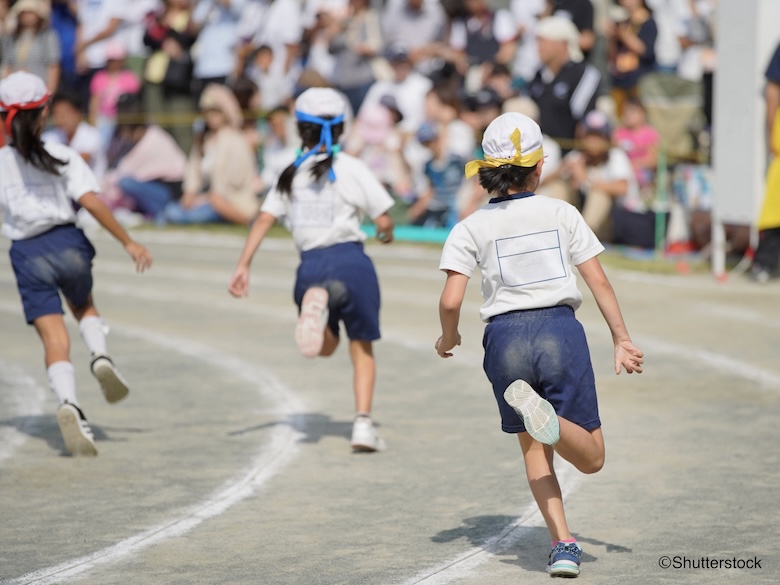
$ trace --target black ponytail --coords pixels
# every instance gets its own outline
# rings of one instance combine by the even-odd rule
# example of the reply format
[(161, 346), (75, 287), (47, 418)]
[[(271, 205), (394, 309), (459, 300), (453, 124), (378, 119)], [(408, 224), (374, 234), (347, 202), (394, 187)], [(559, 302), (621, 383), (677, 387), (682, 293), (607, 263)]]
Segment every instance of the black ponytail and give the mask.
[(59, 176), (61, 167), (67, 163), (54, 157), (46, 150), (40, 136), (42, 130), (41, 117), (45, 109), (40, 108), (33, 110), (22, 110), (17, 112), (12, 121), (11, 128), (12, 147), (16, 149), (25, 161), (38, 169), (51, 174)]
[[(322, 130), (322, 125), (310, 122), (298, 122), (298, 131), (301, 137), (304, 148), (315, 148), (319, 143)], [(293, 163), (282, 172), (277, 183), (277, 189), (281, 194), (292, 197), (292, 184), (297, 168)], [(330, 152), (326, 158), (316, 162), (312, 168), (311, 173), (314, 179), (318, 181), (330, 171), (333, 164), (335, 152)], [(344, 122), (332, 125), (332, 135), (334, 144), (338, 141), (344, 130)]]

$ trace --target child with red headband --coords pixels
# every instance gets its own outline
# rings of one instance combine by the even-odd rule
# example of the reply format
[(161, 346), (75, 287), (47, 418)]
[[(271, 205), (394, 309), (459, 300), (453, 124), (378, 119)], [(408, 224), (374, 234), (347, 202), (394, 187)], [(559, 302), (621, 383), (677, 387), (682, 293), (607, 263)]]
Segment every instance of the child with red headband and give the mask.
[(47, 104), (50, 96), (42, 79), (25, 72), (17, 72), (0, 81), (0, 118), (8, 145), (0, 149), (0, 209), (3, 213), (2, 235), (12, 240), (10, 256), (27, 322), (35, 327), (43, 342), (49, 383), (60, 401), (57, 419), (67, 450), (74, 455), (97, 455), (94, 438), (76, 396), (74, 369), (69, 356), (70, 343), (59, 295), (61, 291), (79, 324), (80, 333), (91, 354), (91, 371), (99, 381), (107, 402), (115, 402), (127, 396), (128, 388), (107, 353), (104, 326), (93, 303), (91, 264), (96, 251), (76, 224), (74, 202), (87, 209), (103, 227), (123, 245), (140, 273), (151, 265), (152, 257), (146, 248), (133, 241), (95, 194), (100, 189), (95, 176), (80, 156), (67, 146), (43, 143), (40, 138), (46, 122)]
[(310, 88), (296, 99), (296, 116), (303, 146), (297, 158), (281, 175), (276, 186), (267, 196), (260, 213), (253, 225), (229, 286), (230, 293), (239, 298), (248, 294), (250, 263), (267, 232), (277, 219), (284, 219), (301, 254), (301, 263), (297, 271), (294, 296), (300, 311), (295, 337), (301, 353), (308, 358), (333, 355), (339, 341), (339, 323), (343, 320), (349, 340), (349, 349), (354, 369), (354, 389), (356, 412), (351, 441), (355, 451), (379, 451), (385, 447), (370, 417), (375, 377), (375, 366), (372, 343), (380, 337), (379, 324), (380, 298), (378, 280), (371, 260), (363, 251), (365, 236), (360, 228), (362, 216), (367, 214), (377, 226), (378, 238), (385, 244), (393, 240), (393, 223), (387, 212), (393, 205), (392, 198), (363, 162), (339, 151), (338, 141), (344, 129), (345, 97), (330, 88)]
[(614, 292), (597, 258), (604, 248), (573, 205), (536, 194), (544, 162), (542, 130), (531, 118), (518, 113), (505, 113), (494, 120), (486, 129), (482, 143), (485, 158), (466, 164), (466, 178), (475, 176), (492, 197), (487, 204), (454, 227), (444, 246), (439, 268), (448, 274), (440, 302), (441, 336), (434, 345), (440, 357), (449, 358), (460, 341), (458, 322), (468, 280), (478, 266), (481, 272), (484, 303), (479, 314), (486, 325), (483, 340), (485, 353), (483, 367), (494, 391), (504, 433), (517, 434), (523, 454), (529, 485), (550, 532), (552, 543), (547, 569), (552, 576), (577, 577), (582, 552), (567, 526), (560, 488), (553, 465), (554, 453), (567, 460), (583, 473), (596, 473), (604, 464), (604, 443), (598, 410), (594, 375), (584, 331), (574, 314), (582, 302), (573, 265), (590, 288), (613, 336), (615, 372), (642, 373), (643, 354), (631, 341)]

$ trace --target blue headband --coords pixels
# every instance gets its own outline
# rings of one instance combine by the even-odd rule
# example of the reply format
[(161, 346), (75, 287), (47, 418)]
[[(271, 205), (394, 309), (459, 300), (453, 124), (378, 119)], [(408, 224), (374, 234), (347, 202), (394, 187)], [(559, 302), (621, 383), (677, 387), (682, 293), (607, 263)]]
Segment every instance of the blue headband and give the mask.
[[(344, 115), (337, 116), (331, 119), (327, 119), (307, 114), (296, 110), (295, 114), (296, 118), (299, 122), (307, 122), (316, 124), (322, 127), (319, 141), (317, 145), (305, 152), (301, 153), (293, 164), (297, 169), (306, 160), (311, 156), (319, 151), (322, 146), (326, 146), (326, 151), (328, 155), (333, 154), (338, 151), (338, 145), (333, 144), (332, 126), (344, 122)], [(329, 171), (329, 178), (331, 181), (335, 180), (335, 174), (332, 168)]]

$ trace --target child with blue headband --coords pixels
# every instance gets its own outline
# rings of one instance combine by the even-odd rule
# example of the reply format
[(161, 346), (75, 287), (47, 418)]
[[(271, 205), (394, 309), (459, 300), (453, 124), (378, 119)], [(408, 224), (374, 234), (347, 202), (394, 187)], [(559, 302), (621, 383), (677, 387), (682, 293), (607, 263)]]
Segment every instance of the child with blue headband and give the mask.
[(494, 120), (486, 129), (483, 140), (484, 159), (466, 164), (466, 178), (478, 175), (480, 184), (493, 196), (489, 203), (453, 227), (444, 247), (439, 268), (448, 275), (440, 303), (441, 336), (434, 346), (441, 357), (448, 359), (459, 342), (458, 324), (467, 281), (478, 266), (481, 272), (484, 303), (479, 315), (487, 323), (483, 338), (485, 371), (491, 383), (499, 409), (503, 431), (518, 435), (524, 458), (529, 485), (553, 540), (547, 569), (552, 576), (577, 577), (582, 551), (568, 530), (560, 488), (552, 461), (555, 452), (584, 473), (596, 473), (604, 464), (604, 443), (598, 410), (594, 375), (584, 331), (574, 314), (583, 301), (572, 266), (576, 267), (592, 292), (613, 336), (615, 372), (642, 373), (643, 354), (631, 341), (614, 292), (597, 258), (604, 248), (573, 205), (533, 193), (538, 186), (544, 161), (541, 130), (533, 120), (519, 113), (505, 113)]
[(338, 141), (344, 131), (345, 97), (330, 88), (311, 88), (302, 93), (295, 102), (295, 113), (303, 145), (296, 159), (281, 175), (275, 188), (270, 191), (251, 229), (228, 288), (235, 297), (248, 296), (250, 263), (269, 229), (278, 220), (282, 220), (291, 232), (301, 256), (294, 289), (294, 299), (299, 308), (299, 317), (295, 333), (296, 344), (304, 357), (331, 356), (338, 346), (340, 321), (345, 325), (354, 372), (354, 390), (356, 413), (351, 440), (353, 451), (381, 451), (385, 444), (378, 435), (370, 415), (373, 396), (376, 369), (372, 343), (380, 338), (379, 321), (380, 295), (377, 275), (370, 259), (362, 249), (365, 236), (360, 227), (364, 214), (375, 222), (378, 240), (386, 244), (393, 240), (393, 223), (387, 212), (393, 206), (393, 199), (364, 163), (340, 151)]

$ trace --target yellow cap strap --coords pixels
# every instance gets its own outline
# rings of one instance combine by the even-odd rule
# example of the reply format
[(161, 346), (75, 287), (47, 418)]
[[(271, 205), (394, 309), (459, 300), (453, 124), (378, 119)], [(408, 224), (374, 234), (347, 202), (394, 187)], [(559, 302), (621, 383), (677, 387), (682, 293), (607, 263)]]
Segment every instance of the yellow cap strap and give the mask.
[(521, 134), (519, 129), (515, 129), (510, 138), (516, 149), (516, 153), (513, 157), (508, 159), (484, 156), (484, 160), (474, 160), (466, 164), (465, 169), (465, 175), (467, 179), (472, 177), (478, 173), (480, 168), (497, 168), (501, 166), (509, 164), (514, 166), (527, 167), (532, 167), (538, 163), (543, 157), (543, 150), (542, 148), (527, 154), (521, 153)]

